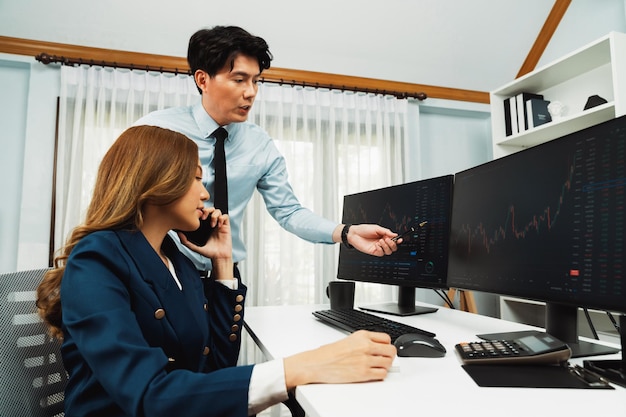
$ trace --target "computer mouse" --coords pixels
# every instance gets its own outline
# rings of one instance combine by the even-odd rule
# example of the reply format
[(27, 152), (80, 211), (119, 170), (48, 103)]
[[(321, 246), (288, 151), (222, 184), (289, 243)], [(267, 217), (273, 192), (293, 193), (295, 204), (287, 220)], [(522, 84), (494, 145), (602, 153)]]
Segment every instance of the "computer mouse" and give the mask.
[(436, 338), (415, 333), (410, 333), (401, 335), (395, 340), (394, 344), (397, 349), (397, 353), (399, 357), (443, 357), (446, 353), (446, 349)]

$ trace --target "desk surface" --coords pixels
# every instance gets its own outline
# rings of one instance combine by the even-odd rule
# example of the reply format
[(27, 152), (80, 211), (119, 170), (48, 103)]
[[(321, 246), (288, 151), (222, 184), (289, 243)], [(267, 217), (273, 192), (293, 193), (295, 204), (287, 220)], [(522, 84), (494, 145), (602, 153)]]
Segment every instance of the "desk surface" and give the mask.
[[(550, 412), (569, 416), (589, 416), (599, 413), (609, 416), (626, 416), (626, 389), (618, 386), (613, 390), (572, 389), (480, 388), (461, 367), (461, 363), (453, 349), (458, 342), (477, 340), (476, 334), (535, 329), (525, 325), (440, 307), (436, 313), (407, 317), (385, 316), (433, 332), (449, 352), (442, 358), (396, 358), (393, 369), (385, 381), (359, 384), (325, 384), (301, 386), (296, 389), (296, 397), (309, 417), (387, 416), (474, 415), (495, 412), (509, 417), (514, 416), (546, 415)], [(311, 315), (312, 311), (327, 308), (327, 304), (301, 306), (247, 307), (245, 325), (248, 332), (268, 359), (284, 357), (344, 338), (346, 333), (320, 322)], [(622, 356), (617, 354), (596, 357), (596, 359), (615, 359)], [(582, 364), (582, 358), (569, 361)]]

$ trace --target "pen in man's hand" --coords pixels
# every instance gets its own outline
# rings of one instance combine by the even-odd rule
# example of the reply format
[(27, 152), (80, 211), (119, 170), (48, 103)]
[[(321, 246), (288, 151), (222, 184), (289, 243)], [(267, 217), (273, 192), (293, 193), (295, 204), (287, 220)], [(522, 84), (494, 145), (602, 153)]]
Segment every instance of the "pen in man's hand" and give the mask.
[[(401, 238), (403, 238), (414, 232), (415, 232), (415, 228), (411, 226), (408, 230), (401, 234), (391, 239), (392, 241), (396, 241)], [(427, 224), (427, 221), (424, 221), (420, 223), (418, 225), (419, 229), (420, 228)]]

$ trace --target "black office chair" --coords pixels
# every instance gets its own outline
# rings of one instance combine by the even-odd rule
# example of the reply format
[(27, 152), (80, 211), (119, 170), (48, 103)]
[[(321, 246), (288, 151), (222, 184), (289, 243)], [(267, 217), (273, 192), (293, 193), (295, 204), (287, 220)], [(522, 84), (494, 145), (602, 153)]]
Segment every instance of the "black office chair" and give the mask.
[(60, 351), (60, 342), (48, 335), (46, 327), (37, 314), (35, 303), (35, 291), (46, 269), (0, 274), (0, 416), (63, 417), (64, 390), (67, 380), (67, 374), (63, 366)]

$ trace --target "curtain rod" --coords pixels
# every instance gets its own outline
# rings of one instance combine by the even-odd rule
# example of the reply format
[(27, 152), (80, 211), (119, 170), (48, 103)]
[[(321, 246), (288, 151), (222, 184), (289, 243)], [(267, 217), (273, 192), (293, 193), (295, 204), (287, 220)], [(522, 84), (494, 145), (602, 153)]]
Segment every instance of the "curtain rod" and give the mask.
[[(152, 72), (183, 74), (191, 75), (190, 68), (171, 68), (160, 66), (142, 65), (142, 66), (129, 63), (79, 58), (51, 55), (45, 53), (41, 53), (35, 56), (36, 60), (46, 65), (53, 63), (57, 63), (70, 66), (80, 65), (97, 66), (128, 69), (131, 70), (142, 70)], [(427, 99), (427, 94), (423, 92), (412, 93), (389, 90), (372, 89), (361, 87), (345, 85), (337, 85), (330, 83), (299, 81), (280, 78), (272, 78), (261, 76), (259, 81), (264, 82), (296, 86), (307, 87), (335, 89), (345, 91), (349, 91), (370, 93), (395, 96), (396, 98), (403, 99), (413, 98), (421, 101)]]
[[(398, 94), (407, 93), (406, 97), (415, 97), (418, 93), (423, 92), (430, 98), (490, 104), (490, 97), (488, 92), (429, 85), (425, 85), (399, 81), (394, 81), (310, 71), (275, 67), (271, 67), (263, 72), (263, 81), (279, 83), (283, 80), (296, 80), (296, 85), (301, 85), (302, 80), (314, 86), (318, 83), (328, 86), (345, 86), (355, 91), (392, 91)], [(0, 53), (4, 53), (31, 56), (45, 52), (49, 55), (55, 54), (62, 57), (83, 57), (83, 62), (92, 59), (98, 62), (105, 58), (110, 61), (128, 63), (128, 62), (139, 63), (134, 66), (145, 68), (146, 64), (158, 69), (162, 66), (172, 72), (185, 72), (188, 68), (188, 64), (185, 58), (164, 55), (160, 55), (66, 44), (9, 37), (0, 35)]]

